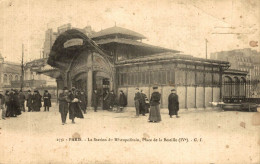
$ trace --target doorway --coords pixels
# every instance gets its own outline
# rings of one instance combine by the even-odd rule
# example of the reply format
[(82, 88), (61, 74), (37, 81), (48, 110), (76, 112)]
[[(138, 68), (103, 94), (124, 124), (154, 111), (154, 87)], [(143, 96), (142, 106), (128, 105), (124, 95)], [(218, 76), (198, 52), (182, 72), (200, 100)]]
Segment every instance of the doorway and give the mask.
[(104, 104), (105, 106), (104, 99), (106, 96), (108, 91), (109, 93), (110, 89), (110, 80), (107, 78), (102, 77), (98, 76), (96, 76), (95, 81), (94, 85), (95, 83), (94, 89), (98, 90), (97, 91), (97, 93), (99, 96), (100, 97), (98, 103), (98, 108), (103, 109), (105, 109)]

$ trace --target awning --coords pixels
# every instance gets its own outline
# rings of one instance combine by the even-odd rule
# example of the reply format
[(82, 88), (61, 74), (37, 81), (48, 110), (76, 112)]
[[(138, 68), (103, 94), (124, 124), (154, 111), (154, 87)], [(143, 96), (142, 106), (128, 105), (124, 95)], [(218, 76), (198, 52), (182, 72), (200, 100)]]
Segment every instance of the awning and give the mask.
[(52, 66), (56, 68), (65, 69), (70, 62), (74, 57), (76, 57), (82, 52), (86, 50), (93, 50), (105, 57), (107, 57), (107, 55), (100, 49), (96, 43), (89, 38), (83, 33), (78, 30), (74, 29), (72, 29), (64, 32), (58, 36), (52, 47), (47, 63)]

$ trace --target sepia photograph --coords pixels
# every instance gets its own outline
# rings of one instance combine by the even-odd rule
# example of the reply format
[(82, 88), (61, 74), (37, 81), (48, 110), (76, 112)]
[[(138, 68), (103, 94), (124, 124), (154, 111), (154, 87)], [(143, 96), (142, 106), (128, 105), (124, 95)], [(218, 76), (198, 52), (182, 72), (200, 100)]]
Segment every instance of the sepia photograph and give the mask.
[(260, 28), (260, 0), (94, 0), (0, 0), (0, 164), (192, 164), (260, 164), (260, 159)]

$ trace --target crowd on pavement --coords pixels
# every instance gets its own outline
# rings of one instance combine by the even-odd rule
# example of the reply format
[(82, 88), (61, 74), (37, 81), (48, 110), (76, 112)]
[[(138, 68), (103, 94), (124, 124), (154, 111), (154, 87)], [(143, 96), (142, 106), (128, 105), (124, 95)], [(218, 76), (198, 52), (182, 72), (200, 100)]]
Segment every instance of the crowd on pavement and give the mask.
[[(20, 91), (12, 89), (4, 91), (0, 89), (0, 108), (2, 111), (2, 119), (5, 119), (7, 117), (16, 117), (26, 111), (25, 106), (25, 102), (29, 112), (41, 112), (42, 102), (43, 102), (44, 111), (49, 111), (51, 106), (51, 95), (46, 89), (42, 96), (37, 89), (32, 94), (31, 90), (28, 90), (26, 96), (21, 89)], [(58, 98), (59, 104), (59, 110), (61, 117), (62, 125), (66, 124), (67, 115), (69, 112), (69, 118), (74, 125), (75, 122), (75, 118), (84, 118), (83, 112), (86, 115), (88, 103), (87, 100), (87, 96), (84, 91), (80, 91), (74, 87), (70, 90), (66, 87), (64, 87), (62, 93), (60, 93)], [(134, 98), (133, 97), (136, 110), (136, 114), (135, 117), (139, 117), (139, 115), (144, 115), (149, 114), (148, 122), (161, 122), (160, 105), (161, 95), (158, 91), (158, 87), (153, 87), (153, 91), (151, 95), (150, 100), (147, 96), (143, 91), (136, 87), (136, 92)], [(127, 105), (127, 98), (124, 92), (121, 89), (118, 96), (112, 91), (106, 91), (103, 95), (98, 94), (97, 90), (93, 90), (91, 105), (94, 109), (94, 112), (97, 112), (97, 109), (100, 104), (100, 98), (102, 98), (103, 111), (104, 110), (120, 112), (124, 112), (124, 109)], [(168, 98), (168, 106), (170, 118), (175, 115), (177, 119), (178, 117), (179, 105), (178, 96), (175, 89), (172, 89), (170, 94)]]
[(38, 90), (34, 90), (33, 94), (32, 92), (31, 94), (31, 90), (28, 90), (26, 96), (22, 90), (19, 91), (15, 89), (7, 90), (4, 92), (1, 88), (0, 91), (0, 108), (2, 111), (2, 119), (4, 119), (7, 117), (16, 117), (22, 114), (22, 112), (26, 112), (25, 103), (26, 101), (26, 107), (28, 108), (27, 112), (39, 112), (42, 106), (43, 101), (44, 111), (48, 111), (51, 106), (51, 94), (47, 91), (49, 90), (45, 90), (43, 96), (40, 94)]
[[(83, 91), (81, 92), (74, 87), (70, 91), (67, 87), (63, 87), (63, 91), (59, 96), (59, 110), (61, 117), (62, 125), (66, 124), (67, 115), (69, 112), (69, 119), (71, 119), (73, 124), (75, 123), (75, 118), (84, 118), (82, 111), (86, 114), (87, 98)], [(161, 95), (158, 91), (158, 87), (153, 87), (153, 92), (149, 101), (148, 97), (144, 94), (142, 90), (139, 91), (139, 88), (136, 88), (136, 91), (134, 99), (135, 103), (136, 113), (135, 117), (139, 117), (140, 114), (144, 116), (149, 112), (149, 119), (148, 117), (149, 122), (160, 122), (161, 120), (160, 108), (159, 104), (160, 104)], [(113, 91), (106, 91), (104, 95), (98, 94), (97, 90), (93, 91), (91, 106), (94, 108), (94, 112), (97, 112), (98, 105), (100, 104), (100, 97), (104, 98), (103, 99), (103, 110), (122, 112), (127, 105), (127, 97), (121, 89), (117, 98)], [(172, 89), (170, 94), (168, 98), (168, 106), (170, 118), (175, 115), (177, 119), (178, 117), (179, 105), (178, 96), (175, 89)]]

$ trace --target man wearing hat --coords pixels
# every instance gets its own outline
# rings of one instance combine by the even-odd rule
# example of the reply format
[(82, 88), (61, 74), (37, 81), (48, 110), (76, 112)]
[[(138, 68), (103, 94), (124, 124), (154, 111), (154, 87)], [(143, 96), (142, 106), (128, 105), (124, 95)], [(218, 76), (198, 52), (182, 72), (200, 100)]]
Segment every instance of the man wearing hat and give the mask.
[(38, 90), (34, 90), (34, 94), (32, 98), (33, 102), (32, 101), (33, 111), (39, 112), (41, 107), (42, 107), (41, 101), (42, 97), (39, 93), (39, 91)]
[(179, 105), (178, 96), (176, 93), (176, 91), (177, 90), (173, 89), (172, 88), (171, 93), (168, 98), (168, 108), (170, 117), (171, 119), (173, 115), (176, 115), (176, 118), (179, 118), (178, 113), (179, 109)]
[(120, 91), (119, 99), (118, 103), (119, 107), (119, 111), (117, 112), (123, 112), (123, 108), (127, 105), (127, 99), (123, 91), (121, 89)]
[(49, 90), (45, 90), (43, 97), (44, 105), (44, 111), (49, 111), (49, 107), (51, 107), (51, 94), (47, 91)]
[(2, 119), (5, 119), (5, 97), (2, 89), (0, 89), (0, 110), (2, 110)]
[(24, 107), (25, 99), (26, 99), (24, 94), (22, 90), (21, 89), (18, 96), (19, 98), (20, 110), (24, 112), (25, 112), (25, 105)]
[(139, 117), (140, 110), (141, 98), (141, 93), (139, 92), (139, 88), (136, 88), (136, 91), (134, 99), (136, 110), (136, 117)]
[(28, 108), (28, 112), (29, 112), (33, 111), (32, 104), (32, 96), (33, 96), (31, 92), (31, 90), (26, 91), (28, 92), (27, 101), (26, 105)]
[(70, 101), (68, 97), (69, 95), (68, 89), (69, 88), (65, 87), (63, 88), (63, 92), (59, 94), (59, 99), (58, 97), (59, 103), (59, 111), (61, 115), (62, 124), (63, 126), (66, 122), (67, 115), (69, 108), (68, 104)]
[(150, 109), (149, 120), (148, 118), (149, 122), (157, 122), (161, 121), (160, 109), (159, 107), (161, 96), (161, 95), (158, 91), (158, 87), (153, 87), (153, 92), (151, 96), (150, 103), (151, 108)]

